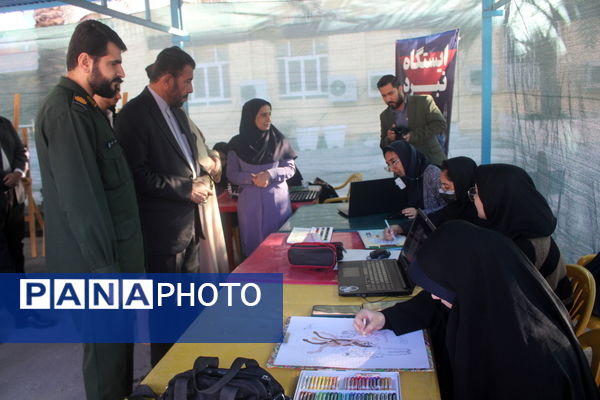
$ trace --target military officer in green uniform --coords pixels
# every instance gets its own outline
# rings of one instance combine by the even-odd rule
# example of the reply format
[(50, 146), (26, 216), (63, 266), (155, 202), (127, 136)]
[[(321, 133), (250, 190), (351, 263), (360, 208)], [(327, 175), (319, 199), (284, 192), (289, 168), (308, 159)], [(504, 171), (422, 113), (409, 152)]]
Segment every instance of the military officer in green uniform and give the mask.
[[(67, 56), (67, 74), (49, 94), (39, 112), (36, 122), (36, 142), (43, 187), (47, 245), (46, 261), (49, 272), (99, 273), (144, 272), (143, 243), (133, 180), (122, 150), (109, 124), (91, 97), (95, 94), (111, 98), (125, 75), (121, 63), (121, 54), (127, 48), (115, 31), (98, 21), (88, 20), (77, 26), (70, 41)], [(84, 344), (83, 373), (87, 400), (102, 400), (122, 399), (131, 392), (133, 368), (133, 344)]]

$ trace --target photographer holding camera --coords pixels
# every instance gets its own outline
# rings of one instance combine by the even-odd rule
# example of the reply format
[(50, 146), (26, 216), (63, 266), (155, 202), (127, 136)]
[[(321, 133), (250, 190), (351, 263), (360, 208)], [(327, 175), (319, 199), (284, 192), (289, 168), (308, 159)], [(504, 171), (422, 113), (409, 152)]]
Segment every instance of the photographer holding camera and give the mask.
[(445, 132), (447, 125), (446, 121), (430, 95), (405, 95), (395, 76), (391, 75), (385, 75), (378, 81), (377, 86), (384, 101), (389, 106), (380, 114), (381, 132), (380, 146), (382, 149), (396, 140), (405, 140), (426, 156), (430, 162), (439, 166), (446, 156), (437, 137)]

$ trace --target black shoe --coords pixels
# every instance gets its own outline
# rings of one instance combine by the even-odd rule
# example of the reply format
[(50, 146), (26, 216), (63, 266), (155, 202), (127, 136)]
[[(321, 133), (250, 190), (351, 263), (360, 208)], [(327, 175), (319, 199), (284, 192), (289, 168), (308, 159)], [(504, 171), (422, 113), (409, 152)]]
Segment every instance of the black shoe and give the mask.
[(57, 323), (54, 320), (42, 317), (42, 316), (36, 313), (32, 313), (21, 318), (17, 318), (15, 322), (15, 327), (19, 329), (26, 328), (34, 328), (39, 329), (48, 328), (53, 326)]

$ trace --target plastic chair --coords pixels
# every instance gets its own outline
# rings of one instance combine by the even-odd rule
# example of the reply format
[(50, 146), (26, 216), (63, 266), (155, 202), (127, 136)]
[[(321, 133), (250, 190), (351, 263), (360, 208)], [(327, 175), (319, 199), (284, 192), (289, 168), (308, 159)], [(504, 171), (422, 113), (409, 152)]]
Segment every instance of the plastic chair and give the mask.
[[(594, 315), (592, 315), (589, 320), (587, 328), (591, 329), (600, 329), (600, 318)], [(596, 254), (587, 254), (589, 255), (582, 256), (577, 262), (578, 265), (584, 266), (586, 265), (593, 260), (596, 256)]]
[(582, 256), (577, 262), (578, 265), (584, 266), (586, 265), (593, 260), (596, 256), (596, 254), (587, 254), (589, 255)]
[(583, 349), (584, 348), (591, 348), (592, 352), (591, 367), (592, 374), (597, 385), (600, 385), (600, 329), (595, 329), (587, 332), (578, 337), (578, 339)]
[[(342, 189), (349, 185), (352, 182), (362, 181), (363, 177), (362, 173), (353, 173), (347, 178), (345, 182), (338, 186), (333, 187), (335, 190)], [(350, 193), (349, 189), (347, 196), (343, 196), (331, 198), (324, 200), (323, 203), (349, 202)]]
[(593, 275), (585, 268), (579, 265), (573, 264), (567, 264), (566, 269), (567, 275), (571, 281), (573, 292), (573, 303), (568, 311), (571, 319), (574, 323), (574, 329), (576, 336), (581, 335), (585, 330), (589, 322), (594, 304), (596, 293), (595, 281)]

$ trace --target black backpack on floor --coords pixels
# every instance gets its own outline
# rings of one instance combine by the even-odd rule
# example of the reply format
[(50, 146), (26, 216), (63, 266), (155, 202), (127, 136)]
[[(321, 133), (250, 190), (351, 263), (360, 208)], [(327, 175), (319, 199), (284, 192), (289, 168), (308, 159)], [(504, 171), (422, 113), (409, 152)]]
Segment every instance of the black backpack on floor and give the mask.
[(176, 375), (169, 381), (166, 391), (159, 397), (146, 385), (139, 385), (128, 399), (132, 400), (155, 399), (162, 400), (290, 400), (285, 396), (283, 387), (265, 370), (255, 360), (239, 357), (232, 364), (230, 368), (218, 368), (219, 360), (215, 357), (198, 357), (194, 364), (194, 368)]

